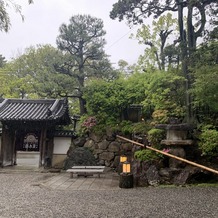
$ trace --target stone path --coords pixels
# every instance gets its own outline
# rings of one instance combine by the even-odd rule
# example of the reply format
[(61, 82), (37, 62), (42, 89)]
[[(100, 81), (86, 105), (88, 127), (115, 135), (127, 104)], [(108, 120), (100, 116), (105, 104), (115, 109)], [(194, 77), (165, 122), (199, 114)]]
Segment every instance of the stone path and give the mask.
[(0, 169), (0, 173), (13, 174), (32, 173), (36, 173), (45, 172), (40, 175), (45, 175), (46, 179), (36, 185), (40, 185), (43, 187), (54, 190), (119, 190), (119, 176), (117, 173), (106, 170), (106, 172), (100, 175), (100, 179), (97, 175), (89, 176), (87, 177), (74, 175), (74, 177), (70, 179), (70, 173), (67, 173), (64, 171), (57, 173), (47, 173), (46, 170), (31, 166), (27, 167), (28, 166), (16, 165), (18, 166), (6, 167)]
[(102, 174), (100, 178), (95, 175), (86, 177), (80, 176), (75, 176), (72, 178), (70, 178), (70, 174), (68, 173), (58, 173), (58, 174), (48, 179), (44, 182), (41, 184), (44, 186), (51, 189), (62, 190), (106, 190), (110, 189), (112, 190), (116, 190), (120, 189), (119, 186), (119, 178), (118, 174), (114, 173), (110, 173)]

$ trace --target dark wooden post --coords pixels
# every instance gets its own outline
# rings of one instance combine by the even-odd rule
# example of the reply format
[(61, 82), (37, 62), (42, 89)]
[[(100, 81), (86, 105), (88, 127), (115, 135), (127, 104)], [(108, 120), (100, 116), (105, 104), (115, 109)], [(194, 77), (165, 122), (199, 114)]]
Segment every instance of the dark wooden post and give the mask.
[(54, 144), (53, 138), (49, 138), (46, 142), (46, 153), (45, 151), (46, 155), (46, 160), (45, 167), (50, 168), (52, 165), (53, 154)]
[(119, 187), (122, 188), (133, 188), (133, 174), (120, 173), (122, 174), (120, 174)]
[(46, 132), (48, 130), (44, 127), (43, 126), (41, 130), (40, 141), (40, 154), (39, 163), (39, 167), (45, 166), (44, 165), (45, 159), (45, 155), (46, 139)]
[(1, 147), (1, 163), (2, 167), (5, 166), (9, 165), (13, 165), (13, 157), (14, 151), (13, 153), (14, 132), (10, 129), (8, 129), (8, 127), (9, 126), (3, 125)]
[(16, 165), (16, 143), (15, 145), (16, 141), (16, 131), (15, 129), (13, 133), (13, 137), (12, 152), (12, 156), (13, 154), (12, 161), (12, 165)]
[(3, 154), (4, 150), (3, 143), (3, 130), (2, 132), (1, 141), (0, 154), (0, 163), (2, 168), (3, 166), (3, 159), (4, 155)]

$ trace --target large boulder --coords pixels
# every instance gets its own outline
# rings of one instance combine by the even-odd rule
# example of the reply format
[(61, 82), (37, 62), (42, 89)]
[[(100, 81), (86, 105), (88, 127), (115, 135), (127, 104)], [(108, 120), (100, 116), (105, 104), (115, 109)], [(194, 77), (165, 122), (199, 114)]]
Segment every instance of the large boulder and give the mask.
[(93, 150), (95, 149), (95, 142), (91, 139), (89, 140), (87, 140), (84, 145), (84, 147), (89, 148)]
[(187, 165), (184, 169), (181, 169), (181, 171), (178, 175), (174, 177), (173, 182), (174, 184), (179, 185), (191, 184), (200, 183), (211, 183), (216, 182), (218, 181), (218, 177), (214, 174), (208, 171), (200, 169), (200, 168), (195, 167)]
[(133, 175), (134, 183), (135, 186), (147, 186), (147, 183), (148, 185), (147, 179), (145, 175), (142, 175), (142, 162), (137, 160), (134, 160), (132, 163), (131, 167)]
[(93, 166), (97, 165), (96, 159), (95, 158), (93, 154), (88, 148), (82, 147), (78, 147), (71, 151), (71, 152), (66, 160), (64, 165), (64, 169), (68, 169), (72, 167), (73, 166)]
[(89, 134), (89, 138), (93, 140), (94, 142), (98, 142), (102, 141), (104, 136), (102, 135), (100, 135), (92, 132)]
[(111, 166), (113, 168), (117, 169), (118, 172), (118, 168), (120, 164), (120, 156), (115, 156), (114, 160)]
[(109, 144), (111, 143), (106, 140), (104, 140), (99, 143), (98, 144), (98, 148), (102, 150), (106, 150), (107, 149)]
[(106, 151), (104, 152), (99, 155), (99, 159), (101, 159), (107, 161), (111, 161), (114, 157), (115, 156), (113, 152), (108, 152)]
[(120, 144), (118, 142), (114, 141), (115, 142), (112, 142), (109, 144), (108, 151), (113, 152), (119, 152), (120, 150)]
[(160, 167), (158, 162), (154, 161), (142, 161), (134, 160), (132, 163), (132, 171), (134, 179), (134, 182), (135, 186), (145, 186), (150, 185), (155, 186), (159, 184), (160, 184), (160, 176), (158, 171)]
[(75, 147), (81, 147), (85, 144), (86, 140), (86, 138), (84, 137), (79, 137), (73, 140), (73, 145), (74, 143)]
[(154, 186), (158, 185), (160, 182), (160, 178), (157, 167), (155, 165), (151, 165), (146, 172), (146, 175), (148, 182), (149, 185)]

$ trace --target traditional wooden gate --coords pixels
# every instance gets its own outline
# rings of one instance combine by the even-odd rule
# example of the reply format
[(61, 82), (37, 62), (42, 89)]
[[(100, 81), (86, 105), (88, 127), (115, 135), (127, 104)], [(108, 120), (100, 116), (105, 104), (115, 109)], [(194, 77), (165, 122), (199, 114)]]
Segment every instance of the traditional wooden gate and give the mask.
[(30, 151), (38, 151), (40, 156), (39, 161), (39, 166), (44, 166), (48, 163), (46, 161), (50, 159), (50, 163), (51, 163), (53, 148), (53, 141), (54, 135), (50, 133), (48, 137), (48, 132), (55, 132), (55, 127), (58, 125), (67, 125), (71, 123), (71, 119), (69, 115), (67, 99), (59, 100), (52, 99), (46, 100), (37, 100), (15, 99), (5, 99), (0, 105), (0, 120), (3, 126), (2, 130), (0, 156), (0, 162), (2, 167), (16, 164), (16, 154), (17, 150)]

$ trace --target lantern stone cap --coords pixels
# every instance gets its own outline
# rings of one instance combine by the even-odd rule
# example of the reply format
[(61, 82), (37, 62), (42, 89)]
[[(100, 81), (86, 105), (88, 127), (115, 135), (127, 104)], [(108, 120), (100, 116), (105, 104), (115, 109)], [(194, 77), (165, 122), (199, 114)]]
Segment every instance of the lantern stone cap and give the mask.
[(161, 143), (162, 145), (175, 146), (183, 146), (188, 145), (186, 146), (190, 145), (193, 145), (194, 143), (194, 141), (192, 140), (162, 140)]
[(155, 125), (155, 128), (159, 129), (174, 130), (179, 130), (177, 131), (181, 130), (179, 131), (192, 130), (194, 128), (193, 125), (186, 123), (183, 123), (179, 124), (159, 124)]

